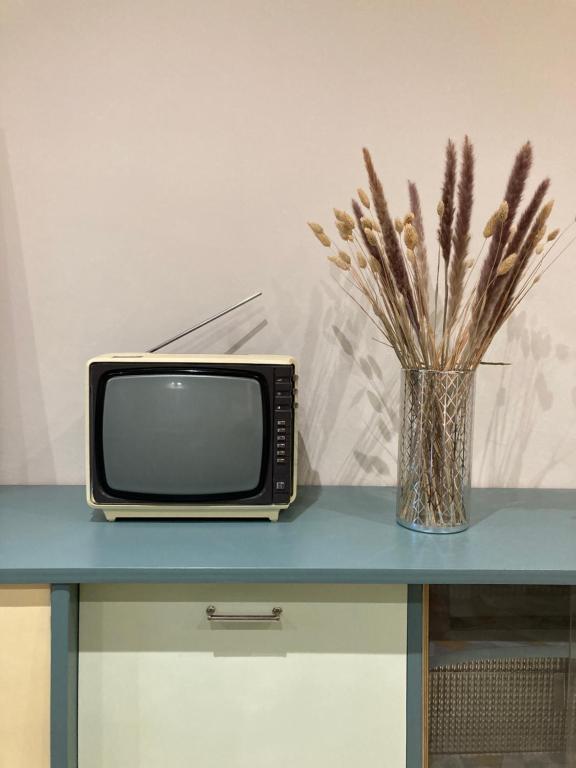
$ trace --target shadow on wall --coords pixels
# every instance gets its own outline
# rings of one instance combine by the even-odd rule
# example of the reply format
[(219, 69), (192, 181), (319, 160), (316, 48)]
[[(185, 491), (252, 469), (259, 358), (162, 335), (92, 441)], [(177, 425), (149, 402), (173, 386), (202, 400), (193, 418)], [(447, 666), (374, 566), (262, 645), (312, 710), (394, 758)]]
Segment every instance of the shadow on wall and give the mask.
[(0, 131), (0, 350), (2, 362), (2, 378), (0, 398), (0, 481), (6, 483), (26, 483), (32, 478), (37, 482), (56, 482), (56, 473), (43, 398), (42, 386), (36, 342), (14, 190), (12, 184), (5, 138)]
[[(307, 392), (301, 415), (301, 432), (299, 446), (299, 479), (302, 484), (313, 485), (322, 483), (319, 468), (326, 447), (338, 442), (348, 444), (344, 460), (330, 472), (331, 482), (338, 484), (390, 484), (395, 482), (398, 419), (399, 371), (397, 364), (388, 375), (374, 352), (361, 351), (366, 346), (381, 346), (389, 358), (387, 348), (371, 340), (379, 332), (336, 286), (322, 284), (312, 291), (309, 322), (304, 335), (303, 360), (313, 361), (314, 370), (307, 373)], [(354, 429), (343, 435), (340, 431), (351, 423)], [(342, 409), (348, 409), (359, 416), (356, 420)]]
[(503, 366), (499, 374), (499, 385), (478, 464), (479, 476), (491, 486), (518, 486), (522, 484), (539, 487), (552, 469), (564, 459), (568, 438), (574, 428), (576, 417), (576, 386), (572, 390), (572, 401), (566, 411), (566, 420), (562, 426), (564, 431), (551, 449), (541, 453), (538, 470), (534, 476), (528, 476), (524, 467), (526, 450), (529, 445), (532, 449), (540, 416), (552, 408), (554, 401), (554, 387), (550, 385), (546, 374), (552, 360), (567, 361), (574, 354), (564, 345), (553, 346), (549, 332), (535, 321), (529, 326), (527, 312), (522, 312), (509, 320), (505, 329), (506, 343), (501, 354), (503, 361), (518, 361), (510, 366)]
[[(350, 339), (337, 326), (333, 326), (332, 330), (344, 353), (350, 356), (361, 373), (361, 384), (350, 400), (350, 408), (359, 407), (359, 419), (350, 452), (338, 473), (338, 480), (344, 482), (375, 484), (387, 484), (394, 483), (397, 458), (398, 413), (399, 403), (399, 370), (395, 367), (392, 373), (385, 375), (381, 364), (372, 353), (362, 354), (356, 351)], [(364, 329), (364, 333), (372, 333), (369, 325)]]
[[(352, 311), (336, 286), (322, 284), (313, 290), (302, 358), (314, 362), (314, 370), (307, 373), (307, 391), (301, 421), (299, 472), (300, 483), (310, 485), (322, 484), (322, 474), (329, 473), (331, 483), (389, 485), (396, 484), (397, 449), (400, 385), (400, 370), (393, 353), (384, 346), (382, 356), (376, 353), (378, 331), (359, 310)], [(538, 457), (536, 468), (527, 465), (527, 448), (532, 458), (541, 416), (554, 407), (555, 388), (549, 381), (550, 371), (576, 358), (576, 354), (564, 345), (554, 345), (548, 330), (523, 312), (511, 318), (503, 332), (507, 341), (500, 353), (501, 359), (514, 364), (500, 368), (480, 368), (479, 376), (491, 374), (499, 379), (496, 396), (490, 404), (489, 422), (483, 432), (483, 445), (475, 451), (474, 473), (479, 479), (478, 484), (496, 487), (541, 486), (550, 472), (565, 460), (576, 424), (576, 386), (572, 387), (564, 410), (566, 418), (558, 441)], [(326, 468), (324, 452), (336, 455), (334, 444), (345, 445), (338, 455), (341, 466)], [(388, 360), (394, 364), (386, 370)]]

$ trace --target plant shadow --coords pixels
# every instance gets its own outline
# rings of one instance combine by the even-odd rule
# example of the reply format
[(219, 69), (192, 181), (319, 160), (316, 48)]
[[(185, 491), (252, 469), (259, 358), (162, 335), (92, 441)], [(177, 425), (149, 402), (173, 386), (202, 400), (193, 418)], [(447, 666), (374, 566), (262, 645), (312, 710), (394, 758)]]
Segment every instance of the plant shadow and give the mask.
[(513, 363), (498, 370), (482, 366), (479, 371), (483, 377), (493, 375), (498, 377), (498, 383), (488, 422), (483, 433), (482, 448), (476, 452), (478, 477), (481, 485), (508, 487), (529, 486), (539, 488), (554, 467), (564, 460), (568, 448), (567, 440), (573, 432), (576, 419), (576, 388), (572, 389), (572, 408), (567, 410), (564, 432), (551, 449), (541, 452), (537, 466), (534, 470), (527, 459), (527, 450), (533, 451), (542, 416), (554, 407), (556, 394), (549, 380), (550, 373), (570, 358), (571, 352), (560, 345), (553, 346), (551, 334), (534, 317), (529, 321), (527, 312), (522, 312), (509, 320), (503, 332), (505, 340), (499, 353), (504, 361)]

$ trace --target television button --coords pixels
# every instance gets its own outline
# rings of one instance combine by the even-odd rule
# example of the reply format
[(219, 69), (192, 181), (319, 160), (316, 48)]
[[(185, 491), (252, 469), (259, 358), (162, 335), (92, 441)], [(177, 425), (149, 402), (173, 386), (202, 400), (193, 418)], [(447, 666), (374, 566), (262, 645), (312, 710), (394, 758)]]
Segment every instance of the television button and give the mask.
[(285, 464), (287, 460), (283, 457), (277, 457), (276, 460), (276, 464)]
[(290, 409), (286, 407), (286, 405), (291, 404), (291, 398), (285, 398), (286, 401), (290, 401), (289, 403), (279, 402), (277, 399), (274, 407), (275, 411), (279, 411), (288, 413)]
[(276, 456), (284, 456), (286, 455), (286, 451), (284, 450), (277, 450)]
[(283, 481), (276, 481), (275, 485), (275, 489), (278, 491), (282, 491), (286, 489), (286, 481), (281, 480)]
[(290, 377), (284, 376), (280, 376), (275, 378), (275, 382), (277, 383), (284, 384), (286, 383), (291, 384), (292, 382), (292, 378)]
[(285, 419), (279, 419), (276, 421), (277, 427), (285, 426), (287, 422), (286, 421)]
[(284, 427), (277, 427), (277, 430), (276, 430), (278, 434), (282, 434), (286, 433), (286, 428)]
[(290, 392), (292, 388), (292, 384), (289, 380), (283, 379), (275, 379), (275, 385), (276, 391), (282, 393)]
[(289, 395), (285, 395), (281, 393), (276, 395), (275, 396), (275, 403), (278, 404), (284, 404), (289, 407), (292, 403), (292, 397)]

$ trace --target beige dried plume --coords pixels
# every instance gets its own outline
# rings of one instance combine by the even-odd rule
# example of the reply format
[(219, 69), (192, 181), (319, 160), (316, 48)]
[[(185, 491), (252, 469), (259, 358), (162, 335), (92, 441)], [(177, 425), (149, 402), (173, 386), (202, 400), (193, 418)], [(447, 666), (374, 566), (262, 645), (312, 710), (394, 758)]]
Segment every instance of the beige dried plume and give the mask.
[(558, 228), (550, 232), (547, 238), (547, 241), (551, 241), (555, 239), (558, 235), (560, 233), (560, 229)]
[(352, 234), (353, 228), (341, 221), (337, 221), (336, 226), (340, 235), (344, 241), (352, 241), (353, 239)]
[(404, 242), (408, 249), (413, 250), (418, 244), (419, 240), (418, 235), (414, 226), (410, 223), (405, 226), (404, 231)]
[(441, 219), (444, 213), (445, 207), (443, 200), (440, 200), (437, 205), (437, 214)]
[(328, 256), (328, 260), (335, 264), (339, 268), (346, 271), (350, 269), (350, 264), (341, 258), (340, 254), (331, 254)]
[(500, 276), (507, 274), (512, 268), (516, 262), (518, 258), (518, 253), (513, 253), (502, 260), (496, 272), (497, 275)]
[(313, 230), (314, 232), (315, 237), (326, 247), (330, 247), (331, 245), (331, 241), (330, 239), (323, 230), (319, 232), (317, 232)]
[(378, 239), (376, 235), (372, 229), (364, 229), (366, 238), (370, 245), (375, 246), (379, 245), (378, 244)]
[(486, 224), (484, 228), (483, 233), (484, 238), (490, 238), (494, 233), (495, 227), (498, 220), (498, 211), (490, 217)]
[(359, 251), (357, 251), (356, 254), (356, 260), (358, 265), (360, 269), (365, 269), (367, 265), (367, 261), (364, 255)]
[(394, 221), (394, 227), (397, 233), (400, 234), (402, 233), (404, 225), (402, 219), (401, 219), (397, 217)]
[(379, 225), (371, 217), (363, 216), (360, 222), (364, 230), (365, 229), (371, 229), (378, 232), (381, 231)]
[(378, 259), (370, 255), (369, 259), (369, 263), (372, 270), (375, 274), (377, 274), (382, 271), (381, 270), (381, 265)]
[(319, 235), (317, 234), (322, 234), (324, 231), (323, 227), (319, 224), (315, 222), (308, 222), (308, 225), (311, 229), (314, 234)]
[(351, 259), (350, 255), (346, 252), (342, 250), (338, 250), (338, 255), (343, 261), (349, 265), (350, 265), (351, 261)]
[(344, 211), (339, 209), (334, 208), (334, 214), (337, 221), (347, 225), (350, 229), (354, 229), (355, 225), (355, 222), (351, 215)]
[(358, 196), (361, 202), (366, 208), (370, 208), (370, 200), (368, 195), (362, 188), (358, 188), (357, 190)]
[(497, 219), (498, 222), (503, 223), (507, 219), (509, 212), (509, 204), (505, 199), (500, 205), (496, 213)]
[(490, 217), (485, 226), (483, 232), (483, 237), (488, 238), (493, 235), (497, 225), (502, 223), (508, 218), (509, 208), (507, 201), (505, 199), (500, 205), (494, 214)]
[(534, 244), (536, 244), (540, 242), (544, 237), (547, 229), (545, 223), (538, 231), (535, 237)]

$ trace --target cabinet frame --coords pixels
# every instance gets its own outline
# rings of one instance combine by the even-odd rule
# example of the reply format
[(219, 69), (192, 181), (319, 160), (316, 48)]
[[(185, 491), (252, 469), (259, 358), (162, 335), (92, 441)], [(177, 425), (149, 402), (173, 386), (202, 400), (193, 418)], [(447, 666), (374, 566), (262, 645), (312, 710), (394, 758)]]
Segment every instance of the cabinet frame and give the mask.
[(79, 586), (75, 584), (53, 584), (51, 588), (51, 677), (50, 700), (50, 768), (78, 768), (78, 734), (77, 725), (78, 703), (78, 647), (79, 625)]
[(85, 486), (0, 486), (0, 523), (9, 536), (0, 538), (0, 584), (52, 584), (52, 641), (51, 744), (52, 768), (77, 768), (76, 738), (77, 686), (78, 583), (233, 583), (237, 582), (405, 584), (409, 586), (407, 641), (407, 768), (425, 768), (426, 712), (426, 643), (422, 642), (423, 623), (426, 619), (426, 584), (523, 584), (576, 585), (576, 552), (573, 541), (576, 489), (515, 489), (479, 488), (472, 491), (473, 526), (456, 541), (410, 533), (396, 524), (396, 490), (392, 487), (300, 487), (298, 499), (276, 525), (203, 523), (195, 526), (165, 524), (109, 527), (100, 515), (85, 506)]
[[(78, 768), (78, 649), (79, 627), (79, 584), (53, 584), (51, 594), (51, 639), (52, 645), (51, 668), (51, 768)], [(424, 726), (422, 693), (424, 684), (423, 655), (426, 647), (423, 641), (425, 628), (423, 621), (423, 596), (425, 588), (421, 585), (407, 585), (407, 619), (406, 678), (407, 682), (406, 701), (406, 768), (424, 768), (423, 731)]]

